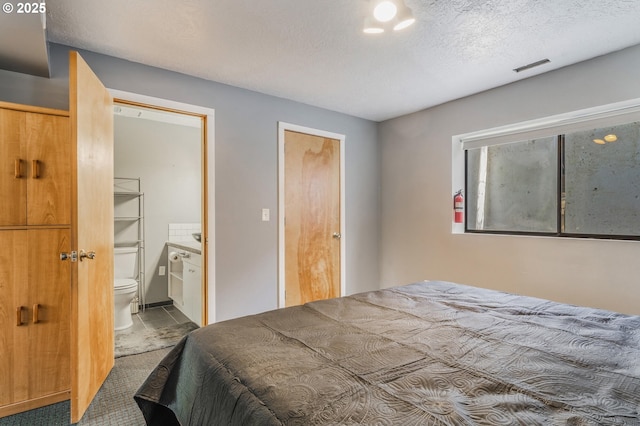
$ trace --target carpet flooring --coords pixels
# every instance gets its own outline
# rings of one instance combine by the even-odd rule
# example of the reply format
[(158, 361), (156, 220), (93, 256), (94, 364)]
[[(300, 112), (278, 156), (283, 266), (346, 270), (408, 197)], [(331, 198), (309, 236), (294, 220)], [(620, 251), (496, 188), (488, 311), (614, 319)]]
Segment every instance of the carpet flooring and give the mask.
[[(145, 421), (133, 398), (134, 394), (144, 381), (153, 368), (157, 365), (171, 348), (166, 348), (160, 350), (129, 356), (122, 357), (115, 360), (115, 365), (82, 419), (77, 425), (82, 426), (145, 426)], [(69, 401), (62, 402), (0, 419), (0, 426), (70, 426), (70, 406)]]
[[(195, 323), (190, 322), (130, 333), (116, 333), (115, 346), (115, 365), (83, 417), (77, 426), (145, 426), (145, 421), (133, 398), (134, 394), (142, 384), (150, 372), (182, 337), (198, 327)], [(58, 403), (10, 416), (0, 418), (0, 426), (70, 426), (70, 401)]]

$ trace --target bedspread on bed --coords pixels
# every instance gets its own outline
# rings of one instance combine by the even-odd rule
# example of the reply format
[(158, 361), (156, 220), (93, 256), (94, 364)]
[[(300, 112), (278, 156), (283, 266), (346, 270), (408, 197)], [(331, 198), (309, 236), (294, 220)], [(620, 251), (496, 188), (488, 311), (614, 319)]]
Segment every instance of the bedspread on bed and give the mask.
[(135, 397), (149, 425), (176, 424), (189, 425), (346, 425), (350, 424), (411, 425), (566, 425), (640, 425), (640, 318), (450, 283), (431, 281), (302, 305), (218, 323), (192, 332), (177, 345), (152, 373)]

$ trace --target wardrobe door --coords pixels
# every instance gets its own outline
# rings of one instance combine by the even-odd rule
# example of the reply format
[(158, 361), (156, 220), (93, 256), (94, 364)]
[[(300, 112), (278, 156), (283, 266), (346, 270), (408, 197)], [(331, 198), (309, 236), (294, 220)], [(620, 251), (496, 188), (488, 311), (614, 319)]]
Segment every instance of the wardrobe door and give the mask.
[(27, 158), (26, 145), (24, 141), (24, 133), (26, 117), (26, 113), (7, 109), (0, 109), (0, 191), (3, 201), (0, 205), (0, 226), (14, 226), (26, 224), (27, 194)]
[(27, 254), (27, 230), (0, 230), (0, 408), (28, 398), (28, 381), (29, 361), (25, 344), (28, 340), (28, 317)]
[(27, 168), (27, 225), (70, 225), (71, 193), (71, 144), (68, 117), (37, 113), (27, 113), (26, 118)]
[(58, 395), (63, 399), (68, 399), (70, 392), (70, 312), (71, 266), (70, 261), (60, 261), (60, 253), (70, 251), (70, 229), (31, 229), (27, 231), (28, 237), (29, 277), (29, 331), (28, 352), (30, 361), (29, 380), (29, 399)]

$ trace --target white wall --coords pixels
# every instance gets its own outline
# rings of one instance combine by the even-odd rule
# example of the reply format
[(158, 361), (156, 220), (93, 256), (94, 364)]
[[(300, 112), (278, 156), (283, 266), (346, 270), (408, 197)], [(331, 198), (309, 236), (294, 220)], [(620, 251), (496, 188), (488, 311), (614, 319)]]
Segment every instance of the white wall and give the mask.
[(640, 97), (640, 45), (616, 53), (538, 76), (379, 124), (379, 140), (381, 144), (381, 198), (381, 286), (386, 287), (427, 279), (446, 280), (623, 312), (640, 314), (640, 242), (477, 235), (452, 235), (451, 137), (456, 135)]
[(167, 277), (158, 275), (159, 266), (167, 266), (167, 251), (164, 243), (168, 240), (168, 223), (201, 223), (201, 128), (191, 127), (115, 115), (114, 120), (114, 173), (116, 177), (141, 178), (141, 190), (144, 194), (145, 253), (146, 295), (145, 303), (150, 304), (169, 300), (167, 293)]

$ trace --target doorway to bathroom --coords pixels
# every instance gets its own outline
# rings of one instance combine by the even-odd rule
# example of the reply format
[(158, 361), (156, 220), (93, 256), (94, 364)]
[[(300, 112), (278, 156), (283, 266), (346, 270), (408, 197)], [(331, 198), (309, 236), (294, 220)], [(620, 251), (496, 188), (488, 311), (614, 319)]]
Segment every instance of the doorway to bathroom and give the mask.
[[(144, 203), (141, 210), (139, 198), (122, 196), (120, 202), (114, 201), (115, 215), (125, 219), (114, 224), (116, 245), (138, 241), (142, 258), (137, 275), (140, 282), (137, 300), (131, 306), (133, 325), (126, 334), (146, 336), (148, 332), (173, 326), (188, 332), (192, 328), (186, 324), (206, 325), (214, 318), (208, 304), (208, 232), (207, 127), (213, 116), (204, 112), (193, 111), (190, 106), (154, 99), (141, 99), (136, 95), (114, 93), (114, 176), (137, 183)], [(188, 257), (202, 259), (197, 280), (190, 279), (188, 291), (191, 304), (197, 303), (198, 309), (185, 310), (182, 298), (171, 293), (170, 278), (178, 274), (176, 266), (171, 262), (170, 255), (175, 248), (167, 243), (177, 243), (189, 252)], [(114, 188), (116, 194), (129, 188)], [(128, 199), (129, 207), (122, 203), (122, 198)], [(140, 235), (141, 223), (143, 231)]]

